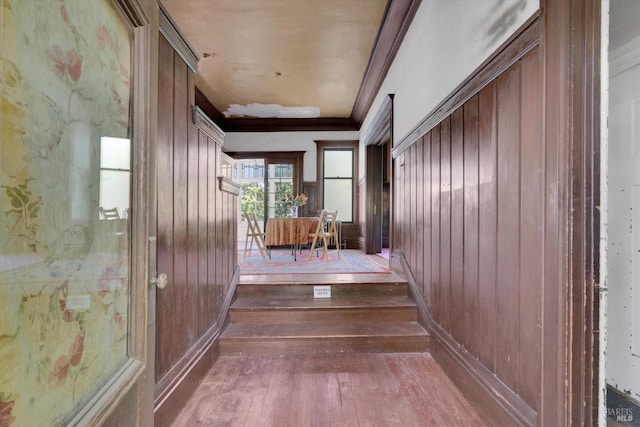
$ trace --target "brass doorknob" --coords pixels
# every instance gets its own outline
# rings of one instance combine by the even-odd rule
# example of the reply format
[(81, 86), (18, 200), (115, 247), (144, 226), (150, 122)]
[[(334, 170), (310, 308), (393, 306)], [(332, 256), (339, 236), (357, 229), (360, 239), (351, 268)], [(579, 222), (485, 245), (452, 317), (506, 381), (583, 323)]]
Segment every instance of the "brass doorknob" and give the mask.
[(157, 277), (149, 281), (150, 286), (155, 286), (159, 289), (163, 289), (167, 286), (168, 282), (168, 278), (166, 274), (165, 273), (161, 273)]

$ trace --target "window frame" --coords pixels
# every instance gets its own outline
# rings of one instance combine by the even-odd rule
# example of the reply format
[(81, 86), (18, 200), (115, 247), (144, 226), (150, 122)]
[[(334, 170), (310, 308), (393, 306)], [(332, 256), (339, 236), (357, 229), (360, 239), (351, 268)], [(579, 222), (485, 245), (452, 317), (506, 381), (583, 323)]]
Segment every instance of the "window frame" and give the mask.
[(359, 155), (359, 140), (315, 140), (317, 147), (317, 167), (316, 171), (318, 190), (318, 195), (315, 208), (319, 210), (323, 208), (324, 200), (324, 157), (325, 151), (344, 151), (349, 150), (353, 152), (352, 165), (352, 217), (350, 222), (341, 217), (339, 212), (339, 219), (344, 223), (352, 224), (356, 222), (356, 218), (358, 218), (358, 197), (357, 190)]

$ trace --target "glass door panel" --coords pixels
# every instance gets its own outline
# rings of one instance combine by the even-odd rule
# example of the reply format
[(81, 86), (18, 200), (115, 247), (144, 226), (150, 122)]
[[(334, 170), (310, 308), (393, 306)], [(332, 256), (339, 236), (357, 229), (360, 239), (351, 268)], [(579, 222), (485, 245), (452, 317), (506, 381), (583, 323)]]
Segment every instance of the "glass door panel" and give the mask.
[[(0, 94), (3, 112), (0, 116), (0, 204), (2, 212), (0, 228), (0, 425), (65, 425), (114, 380), (132, 354), (129, 344), (132, 283), (130, 248), (131, 226), (128, 215), (131, 201), (132, 132), (131, 109), (133, 95), (132, 34), (129, 24), (111, 0), (84, 2), (40, 2), (4, 0), (0, 23), (0, 39), (4, 71)], [(31, 31), (34, 24), (47, 30)]]
[(268, 173), (266, 186), (267, 190), (266, 207), (267, 205), (267, 218), (278, 218), (291, 216), (290, 201), (295, 195), (294, 174), (294, 165), (285, 163), (273, 163), (268, 165), (267, 169)]

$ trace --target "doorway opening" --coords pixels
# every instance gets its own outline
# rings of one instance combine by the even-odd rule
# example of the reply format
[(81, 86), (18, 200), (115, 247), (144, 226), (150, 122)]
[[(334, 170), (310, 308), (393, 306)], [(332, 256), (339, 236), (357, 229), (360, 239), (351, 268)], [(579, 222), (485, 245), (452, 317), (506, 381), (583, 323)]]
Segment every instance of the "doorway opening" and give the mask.
[(389, 94), (385, 99), (374, 119), (369, 132), (363, 138), (363, 143), (366, 147), (366, 174), (365, 183), (366, 189), (364, 243), (365, 252), (369, 254), (378, 254), (389, 261), (392, 245), (392, 190), (393, 165), (391, 153), (393, 145), (393, 95)]
[(246, 215), (254, 213), (263, 231), (268, 218), (280, 218), (290, 216), (291, 210), (288, 201), (300, 193), (302, 188), (302, 163), (304, 152), (272, 152), (266, 153), (246, 152), (244, 153), (225, 153), (233, 158), (232, 173), (232, 178), (241, 185), (238, 209), (238, 225), (237, 240), (244, 244), (247, 228)]

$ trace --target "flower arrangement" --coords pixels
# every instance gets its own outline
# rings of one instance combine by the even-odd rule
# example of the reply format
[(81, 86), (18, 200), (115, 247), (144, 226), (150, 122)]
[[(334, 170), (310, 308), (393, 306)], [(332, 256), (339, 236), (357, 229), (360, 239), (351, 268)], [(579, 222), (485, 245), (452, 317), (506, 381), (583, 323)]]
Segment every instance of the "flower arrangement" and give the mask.
[(292, 206), (302, 206), (306, 204), (308, 199), (308, 198), (304, 193), (300, 193), (300, 194), (294, 197), (291, 201)]

